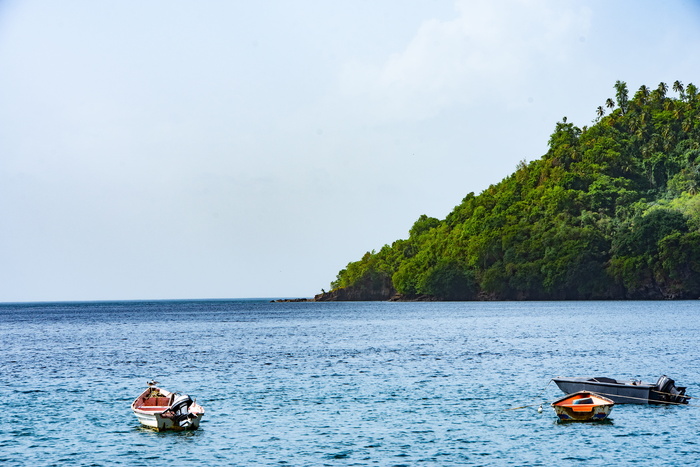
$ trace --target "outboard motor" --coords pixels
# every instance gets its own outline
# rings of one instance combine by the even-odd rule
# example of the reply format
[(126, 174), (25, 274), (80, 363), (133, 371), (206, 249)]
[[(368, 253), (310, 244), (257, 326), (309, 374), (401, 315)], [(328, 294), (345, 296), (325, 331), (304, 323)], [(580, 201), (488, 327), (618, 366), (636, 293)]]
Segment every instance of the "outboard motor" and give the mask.
[(191, 423), (191, 419), (197, 417), (189, 412), (189, 408), (193, 403), (193, 401), (188, 394), (178, 394), (175, 398), (169, 411), (173, 413), (173, 421), (179, 426), (186, 429)]
[(675, 387), (675, 381), (667, 377), (666, 375), (662, 375), (656, 383), (658, 395), (657, 393), (658, 400), (666, 402), (686, 404), (688, 403), (688, 398), (685, 394), (686, 387)]

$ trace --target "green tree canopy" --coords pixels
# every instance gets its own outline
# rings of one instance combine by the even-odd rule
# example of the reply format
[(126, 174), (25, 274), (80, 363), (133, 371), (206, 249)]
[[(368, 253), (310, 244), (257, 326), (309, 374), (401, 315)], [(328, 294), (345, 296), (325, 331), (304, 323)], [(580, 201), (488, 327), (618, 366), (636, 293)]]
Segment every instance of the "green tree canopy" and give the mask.
[(390, 280), (396, 292), (405, 297), (428, 297), (442, 300), (511, 299), (696, 298), (700, 296), (700, 100), (696, 86), (675, 81), (672, 87), (679, 97), (668, 96), (668, 86), (662, 82), (652, 90), (642, 85), (630, 102), (625, 81), (615, 82), (615, 102), (608, 98), (605, 105), (613, 110), (607, 115), (600, 105), (595, 125), (580, 128), (564, 117), (550, 135), (547, 153), (528, 163), (522, 160), (511, 175), (477, 195), (470, 193), (442, 220), (422, 214), (409, 229), (408, 237), (368, 253), (339, 272), (331, 287), (337, 289)]

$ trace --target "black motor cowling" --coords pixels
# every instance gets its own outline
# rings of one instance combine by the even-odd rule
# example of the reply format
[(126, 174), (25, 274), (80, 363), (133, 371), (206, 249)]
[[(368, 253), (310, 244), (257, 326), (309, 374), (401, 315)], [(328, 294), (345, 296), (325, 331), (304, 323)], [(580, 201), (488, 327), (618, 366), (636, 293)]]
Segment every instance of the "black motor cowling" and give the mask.
[(189, 408), (194, 402), (189, 395), (181, 394), (175, 397), (169, 411), (173, 413), (173, 421), (179, 426), (184, 428), (190, 425), (191, 421), (196, 416), (189, 412)]
[(656, 385), (657, 387), (656, 391), (657, 400), (665, 402), (687, 404), (688, 402), (688, 398), (685, 394), (686, 387), (675, 387), (675, 381), (669, 378), (665, 375), (662, 375), (658, 380)]

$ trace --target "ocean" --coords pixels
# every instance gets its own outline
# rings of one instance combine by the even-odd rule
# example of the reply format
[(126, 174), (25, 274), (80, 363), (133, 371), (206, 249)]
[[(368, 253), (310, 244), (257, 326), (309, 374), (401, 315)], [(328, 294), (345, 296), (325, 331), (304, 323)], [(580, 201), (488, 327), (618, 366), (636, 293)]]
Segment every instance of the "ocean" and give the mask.
[[(559, 423), (548, 403), (563, 395), (549, 379), (558, 376), (605, 376), (654, 382), (662, 373), (670, 376), (692, 396), (700, 396), (700, 301), (616, 302), (272, 303), (268, 300), (194, 300), (190, 301), (150, 301), (0, 304), (0, 401), (0, 464), (4, 466), (137, 466), (172, 465), (301, 466), (612, 465), (684, 465), (700, 463), (700, 404), (693, 398), (688, 406), (616, 405), (606, 423)], [(157, 433), (140, 427), (129, 406), (151, 378), (163, 388), (192, 395), (207, 410), (198, 431)]]

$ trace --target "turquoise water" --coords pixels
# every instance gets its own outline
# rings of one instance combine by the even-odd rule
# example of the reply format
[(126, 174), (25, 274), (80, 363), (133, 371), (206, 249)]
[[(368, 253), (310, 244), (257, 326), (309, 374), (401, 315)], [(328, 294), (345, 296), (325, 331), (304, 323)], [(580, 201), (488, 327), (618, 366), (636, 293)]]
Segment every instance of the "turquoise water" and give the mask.
[[(664, 373), (688, 388), (690, 396), (700, 395), (699, 330), (700, 302), (311, 303), (269, 303), (265, 301), (166, 301), (154, 302), (0, 304), (0, 397), (5, 403), (0, 422), (0, 463), (4, 466), (45, 465), (254, 465), (327, 466), (564, 465), (683, 465), (700, 463), (700, 404), (693, 400), (690, 406), (616, 405), (608, 422), (595, 424), (559, 424), (547, 404), (539, 414), (536, 405), (562, 395), (549, 379), (555, 376), (606, 376), (654, 381)], [(157, 378), (162, 387), (194, 395), (207, 412), (198, 432), (158, 433), (140, 428), (129, 406), (150, 378)], [(518, 411), (504, 409), (534, 404)]]

